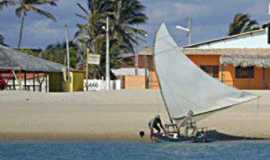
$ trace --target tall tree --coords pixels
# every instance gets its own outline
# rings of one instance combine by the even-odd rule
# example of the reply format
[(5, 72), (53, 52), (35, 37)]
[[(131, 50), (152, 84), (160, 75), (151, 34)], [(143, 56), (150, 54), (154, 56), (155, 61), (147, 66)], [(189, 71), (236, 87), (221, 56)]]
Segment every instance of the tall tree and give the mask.
[(249, 15), (247, 14), (241, 13), (237, 13), (239, 14), (236, 14), (234, 18), (232, 23), (230, 24), (229, 31), (229, 35), (234, 35), (238, 34), (255, 30), (259, 29), (261, 27), (257, 24), (259, 23), (255, 20), (251, 20)]
[(97, 49), (99, 41), (103, 39), (104, 37), (104, 31), (102, 27), (105, 25), (104, 20), (108, 14), (109, 5), (109, 1), (107, 0), (87, 0), (87, 8), (83, 7), (83, 5), (79, 3), (77, 3), (77, 4), (81, 10), (82, 10), (83, 14), (75, 14), (79, 17), (86, 21), (86, 23), (84, 24), (79, 24), (78, 26), (79, 30), (76, 34), (75, 36), (80, 42), (84, 42), (91, 51), (93, 53), (98, 54), (99, 49)]
[(20, 19), (21, 17), (21, 22), (19, 35), (18, 46), (16, 47), (20, 48), (21, 46), (22, 39), (23, 35), (23, 30), (24, 26), (25, 16), (27, 16), (27, 13), (30, 12), (36, 13), (52, 20), (56, 21), (56, 18), (50, 13), (46, 11), (39, 8), (37, 7), (39, 6), (48, 4), (47, 5), (55, 6), (57, 5), (56, 2), (58, 0), (20, 0), (20, 2), (19, 6), (16, 10), (16, 14)]
[(143, 29), (138, 29), (138, 25), (146, 23), (146, 22), (148, 18), (147, 17), (143, 12), (145, 8), (141, 3), (140, 1), (136, 0), (112, 0), (112, 22), (111, 20), (113, 39), (113, 45), (122, 48), (123, 51), (131, 52), (135, 52), (134, 47), (141, 41), (139, 40), (143, 40), (146, 33)]
[(16, 4), (16, 0), (0, 0), (0, 10), (4, 8), (5, 7), (12, 5), (15, 5)]
[(75, 40), (78, 42), (86, 42), (88, 48), (90, 48), (91, 53), (101, 54), (101, 64), (98, 68), (101, 73), (99, 74), (104, 75), (105, 71), (105, 32), (104, 28), (106, 21), (106, 17), (109, 16), (110, 20), (110, 44), (111, 66), (113, 67), (117, 66), (118, 56), (120, 53), (133, 52), (135, 47), (139, 42), (139, 40), (142, 40), (146, 32), (142, 30), (137, 28), (139, 24), (146, 23), (147, 17), (143, 12), (145, 8), (139, 0), (88, 0), (88, 9), (84, 8), (82, 4), (78, 4), (84, 14), (76, 14), (81, 18), (87, 21), (86, 24), (79, 25), (79, 30), (75, 36)]
[[(0, 0), (0, 11), (5, 7), (12, 6), (10, 5), (15, 5), (16, 4), (16, 0)], [(6, 45), (4, 42), (4, 36), (0, 34), (0, 45)]]
[[(111, 4), (109, 0), (87, 0), (87, 7), (84, 7), (84, 5), (80, 3), (77, 3), (78, 7), (82, 10), (82, 14), (75, 14), (79, 17), (82, 18), (85, 22), (85, 24), (78, 24), (78, 31), (75, 35), (75, 40), (73, 41), (77, 44), (79, 53), (78, 54), (78, 61), (79, 59), (78, 65), (81, 65), (83, 60), (87, 56), (85, 55), (84, 54), (87, 48), (89, 49), (90, 53), (103, 55), (102, 54), (102, 47), (104, 47), (105, 39), (105, 31), (102, 26), (105, 26), (105, 20), (109, 13), (110, 6)], [(102, 75), (102, 67), (98, 66), (91, 66), (89, 71), (91, 75), (95, 75), (95, 77), (101, 77)], [(86, 61), (83, 62), (87, 65), (88, 65)]]
[(0, 45), (5, 45), (4, 41), (4, 37), (0, 34)]
[[(42, 58), (51, 61), (65, 65), (67, 64), (66, 61), (67, 60), (66, 53), (66, 42), (60, 42), (62, 43), (57, 43), (49, 44), (44, 50), (40, 49), (26, 48), (21, 48), (20, 51), (21, 51), (28, 54), (33, 56)], [(69, 42), (70, 50), (70, 64), (72, 68), (75, 68), (76, 66), (76, 58), (77, 50), (75, 45), (71, 42)]]
[[(40, 53), (42, 58), (49, 60), (66, 65), (67, 60), (66, 53), (66, 43), (64, 42), (61, 43), (51, 44), (46, 47), (46, 49), (41, 52), (43, 53)], [(75, 68), (76, 66), (76, 56), (77, 50), (75, 45), (71, 42), (69, 42), (70, 52), (70, 64), (72, 68)]]

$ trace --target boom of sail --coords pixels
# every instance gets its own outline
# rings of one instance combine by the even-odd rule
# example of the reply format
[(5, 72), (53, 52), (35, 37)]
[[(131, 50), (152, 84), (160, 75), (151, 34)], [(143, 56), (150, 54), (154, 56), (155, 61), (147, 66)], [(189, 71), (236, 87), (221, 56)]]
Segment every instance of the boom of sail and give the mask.
[(257, 96), (239, 90), (225, 85), (218, 80), (210, 76), (194, 64), (183, 52), (183, 48), (178, 47), (178, 46), (170, 35), (165, 24), (163, 23), (160, 28), (156, 35), (154, 57), (156, 68), (160, 83), (162, 95), (169, 113), (169, 114), (173, 120), (177, 120), (183, 118), (189, 110), (193, 111), (194, 115), (202, 114), (234, 106), (257, 98)]

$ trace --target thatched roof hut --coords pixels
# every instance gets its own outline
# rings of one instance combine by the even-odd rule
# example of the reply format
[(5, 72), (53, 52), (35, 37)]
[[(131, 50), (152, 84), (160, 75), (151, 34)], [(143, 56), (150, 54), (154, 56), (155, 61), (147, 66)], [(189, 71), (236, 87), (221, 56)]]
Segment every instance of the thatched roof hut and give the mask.
[(29, 55), (26, 54), (14, 49), (11, 49), (7, 47), (0, 45), (0, 70), (4, 71), (7, 70), (19, 71), (32, 72), (47, 72), (45, 73), (54, 72), (62, 72), (65, 70), (65, 66), (61, 64), (56, 63), (40, 58)]

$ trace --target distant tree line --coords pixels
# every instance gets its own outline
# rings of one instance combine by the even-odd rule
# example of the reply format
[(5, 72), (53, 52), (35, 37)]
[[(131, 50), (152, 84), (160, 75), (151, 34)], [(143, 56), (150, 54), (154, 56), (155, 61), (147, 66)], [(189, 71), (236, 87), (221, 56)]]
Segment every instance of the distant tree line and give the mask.
[[(18, 49), (21, 51), (30, 55), (37, 57), (43, 58), (47, 60), (48, 60), (65, 65), (67, 64), (66, 49), (66, 45), (63, 41), (63, 43), (59, 43), (53, 44), (48, 45), (45, 50), (39, 49), (24, 48)], [(70, 64), (72, 68), (76, 68), (77, 62), (77, 49), (75, 45), (71, 42), (69, 42), (70, 50)]]
[(2, 45), (6, 45), (4, 41), (4, 37), (0, 34), (0, 44)]

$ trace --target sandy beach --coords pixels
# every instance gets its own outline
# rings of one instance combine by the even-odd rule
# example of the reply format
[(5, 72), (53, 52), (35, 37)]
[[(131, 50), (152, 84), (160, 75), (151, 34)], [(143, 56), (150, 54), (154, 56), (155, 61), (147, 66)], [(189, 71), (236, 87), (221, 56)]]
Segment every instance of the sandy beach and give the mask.
[[(155, 114), (160, 113), (163, 120), (168, 121), (168, 117), (165, 111), (159, 92), (151, 91), (123, 91), (101, 92), (73, 93), (38, 93), (19, 91), (5, 91), (0, 93), (0, 139), (95, 139), (93, 140), (101, 139), (105, 140), (108, 139), (114, 140), (119, 139), (125, 139), (140, 140), (138, 133), (142, 129), (148, 134), (148, 128), (147, 123)], [(261, 96), (259, 100), (246, 103), (233, 108), (214, 113), (202, 120), (198, 122), (199, 126), (217, 130), (223, 133), (238, 136), (242, 136), (260, 138), (270, 138), (270, 91), (248, 91)], [(148, 141), (148, 136), (143, 139)]]
[(139, 130), (143, 130), (148, 131), (147, 123), (156, 113), (160, 113), (164, 119), (167, 119), (159, 94), (151, 91), (120, 91), (107, 93), (107, 92), (68, 93), (48, 93), (19, 92), (0, 92), (0, 138), (22, 139), (26, 138), (43, 139), (101, 139), (137, 139)]

